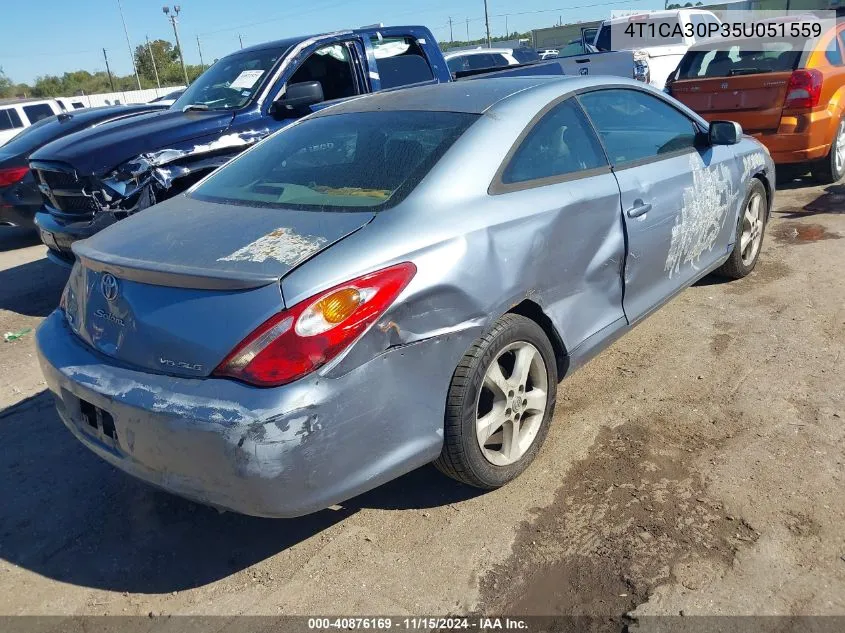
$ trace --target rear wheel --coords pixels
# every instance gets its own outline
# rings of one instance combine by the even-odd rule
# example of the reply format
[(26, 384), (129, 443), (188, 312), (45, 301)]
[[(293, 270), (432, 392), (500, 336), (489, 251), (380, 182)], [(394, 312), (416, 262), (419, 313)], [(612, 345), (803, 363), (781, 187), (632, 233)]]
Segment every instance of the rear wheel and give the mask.
[(753, 178), (738, 222), (734, 248), (729, 258), (716, 272), (730, 278), (737, 279), (747, 276), (755, 267), (761, 249), (768, 213), (768, 207), (767, 196), (765, 188), (760, 180)]
[(840, 120), (828, 155), (822, 159), (813, 167), (812, 172), (814, 179), (821, 183), (826, 184), (834, 183), (842, 178), (845, 173), (845, 118)]
[(533, 460), (545, 439), (554, 407), (557, 383), (557, 375), (554, 351), (545, 333), (534, 321), (520, 315), (506, 314), (499, 319), (489, 333), (477, 340), (464, 357), (454, 373), (448, 394), (445, 420), (443, 449), (435, 464), (442, 472), (466, 484), (487, 489), (497, 488), (516, 478)]

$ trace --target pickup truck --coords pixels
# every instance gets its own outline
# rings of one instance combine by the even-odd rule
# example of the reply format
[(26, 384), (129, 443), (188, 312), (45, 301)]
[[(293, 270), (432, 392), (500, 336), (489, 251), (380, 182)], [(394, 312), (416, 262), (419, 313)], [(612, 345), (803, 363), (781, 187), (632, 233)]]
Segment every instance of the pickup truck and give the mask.
[[(181, 192), (238, 153), (304, 115), (343, 100), (373, 92), (419, 84), (451, 81), (449, 70), (432, 32), (421, 26), (380, 26), (276, 41), (243, 49), (219, 60), (188, 87), (169, 109), (100, 125), (50, 142), (30, 156), (30, 164), (45, 203), (35, 220), (52, 261), (68, 265), (73, 262), (72, 242), (89, 236), (124, 217)], [(562, 74), (560, 68), (551, 68), (548, 73)], [(542, 69), (532, 68), (525, 71), (535, 75)]]
[[(585, 49), (594, 52), (557, 59), (566, 74), (595, 75), (599, 74), (632, 77), (663, 90), (668, 77), (677, 67), (686, 52), (692, 45), (706, 37), (689, 37), (687, 33), (706, 33), (709, 26), (722, 24), (712, 12), (696, 9), (680, 9), (646, 13), (614, 18), (603, 22), (590, 42), (583, 33)], [(630, 38), (635, 48), (613, 49), (613, 45), (628, 38), (620, 37), (629, 24), (636, 25), (638, 37)], [(652, 32), (656, 35), (650, 38)], [(661, 33), (668, 35), (661, 37)]]

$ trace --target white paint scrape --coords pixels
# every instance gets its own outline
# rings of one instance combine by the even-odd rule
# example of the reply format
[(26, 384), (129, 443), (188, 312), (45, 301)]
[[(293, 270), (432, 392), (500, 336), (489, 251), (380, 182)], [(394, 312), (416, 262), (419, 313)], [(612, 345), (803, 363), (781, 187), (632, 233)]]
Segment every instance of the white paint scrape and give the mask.
[(327, 242), (326, 238), (318, 236), (300, 235), (289, 228), (281, 227), (225, 257), (219, 259), (216, 261), (245, 261), (261, 263), (270, 259), (292, 266), (316, 252)]
[(743, 169), (742, 182), (747, 182), (748, 178), (750, 177), (765, 166), (765, 158), (762, 152), (755, 152), (742, 157)]
[(705, 167), (698, 155), (690, 156), (690, 166), (694, 184), (684, 190), (681, 213), (672, 229), (671, 242), (664, 269), (669, 272), (669, 277), (678, 272), (682, 264), (689, 263), (695, 265), (703, 253), (712, 249), (721, 230), (728, 210), (731, 206), (735, 197), (728, 168), (723, 163), (713, 168)]

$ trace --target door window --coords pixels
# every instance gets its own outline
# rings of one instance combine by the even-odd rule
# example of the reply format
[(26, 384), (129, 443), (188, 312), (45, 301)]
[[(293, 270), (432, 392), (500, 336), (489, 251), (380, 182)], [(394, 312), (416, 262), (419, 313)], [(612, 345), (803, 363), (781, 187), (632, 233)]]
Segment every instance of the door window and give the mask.
[(501, 180), (504, 185), (535, 182), (535, 186), (550, 184), (561, 177), (607, 165), (602, 149), (586, 118), (574, 99), (569, 99), (551, 109), (530, 131), (521, 143), (502, 174)]
[(49, 104), (37, 104), (33, 105), (26, 105), (22, 107), (31, 124), (54, 115), (53, 111)]
[(315, 50), (292, 76), (288, 84), (316, 81), (321, 84), (325, 100), (329, 101), (353, 96), (358, 94), (358, 90), (351, 58), (348, 48), (342, 43), (335, 43)]
[(433, 72), (421, 47), (413, 37), (401, 37), (383, 38), (371, 37), (371, 41), (378, 68), (382, 89), (392, 88), (434, 80)]
[(617, 166), (648, 159), (652, 159), (694, 148), (696, 129), (691, 119), (661, 99), (638, 90), (624, 89), (609, 89), (590, 92), (580, 96), (581, 103), (599, 134), (612, 164)]

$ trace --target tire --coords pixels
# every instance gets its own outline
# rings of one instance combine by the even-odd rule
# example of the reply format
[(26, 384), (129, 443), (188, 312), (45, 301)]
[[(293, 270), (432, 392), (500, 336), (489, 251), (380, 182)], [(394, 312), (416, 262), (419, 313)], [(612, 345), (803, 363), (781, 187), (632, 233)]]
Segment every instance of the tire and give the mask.
[[(769, 212), (767, 195), (765, 187), (759, 179), (752, 178), (749, 189), (740, 212), (735, 235), (735, 246), (728, 259), (715, 273), (734, 279), (739, 279), (745, 277), (754, 269), (762, 249), (762, 243)], [(747, 215), (752, 204), (755, 199), (760, 202), (757, 211), (759, 223), (755, 230)], [(748, 252), (743, 259), (744, 246), (743, 237), (749, 229), (752, 233), (754, 253)]]
[(830, 184), (839, 181), (845, 174), (845, 117), (840, 120), (831, 145), (828, 155), (813, 165), (811, 172), (815, 180), (823, 184)]
[[(536, 456), (546, 437), (554, 409), (557, 384), (556, 356), (548, 338), (540, 326), (526, 317), (508, 313), (499, 318), (490, 331), (475, 341), (460, 362), (453, 375), (447, 397), (444, 430), (444, 445), (435, 465), (441, 472), (468, 485), (484, 489), (495, 489), (513, 480), (526, 469)], [(488, 424), (477, 425), (478, 413), (488, 414)], [(495, 433), (495, 425), (502, 417), (509, 420)], [(483, 449), (478, 435), (490, 432)], [(499, 370), (497, 382), (487, 374), (495, 375), (494, 362)], [(523, 368), (524, 381), (516, 375), (518, 366)], [(514, 429), (518, 429), (516, 443), (512, 438)], [(545, 404), (540, 400), (544, 392)], [(545, 389), (541, 388), (545, 377)]]

